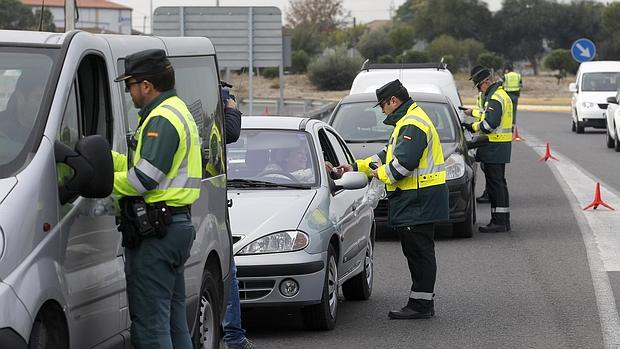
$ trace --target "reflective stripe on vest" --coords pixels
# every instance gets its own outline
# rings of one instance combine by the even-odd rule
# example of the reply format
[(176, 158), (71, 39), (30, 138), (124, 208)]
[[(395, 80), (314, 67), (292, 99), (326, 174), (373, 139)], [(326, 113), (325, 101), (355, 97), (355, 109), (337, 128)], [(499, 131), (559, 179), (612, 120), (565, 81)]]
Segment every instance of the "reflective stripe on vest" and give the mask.
[[(443, 153), (439, 137), (435, 128), (427, 114), (414, 102), (405, 114), (396, 124), (388, 145), (386, 153), (386, 165), (391, 163), (401, 175), (406, 175), (401, 179), (395, 182), (389, 166), (386, 166), (386, 172), (394, 184), (386, 184), (387, 191), (395, 191), (398, 187), (402, 190), (410, 190), (444, 184), (446, 179), (446, 174)], [(414, 125), (419, 128), (426, 134), (427, 146), (423, 153), (417, 168), (412, 171), (409, 171), (403, 167), (394, 156), (393, 152), (395, 144), (401, 128), (406, 125)]]
[(521, 78), (520, 74), (519, 74), (515, 72), (510, 72), (506, 74), (505, 73), (503, 87), (506, 92), (511, 92), (520, 91), (520, 82)]
[[(489, 142), (511, 142), (513, 137), (512, 132), (513, 108), (512, 101), (508, 95), (500, 85), (490, 99), (498, 101), (501, 104), (503, 113), (501, 118), (500, 125), (493, 130), (485, 119), (481, 124), (481, 128), (486, 128), (490, 133), (488, 134)], [(485, 111), (488, 107), (488, 100), (485, 106)]]
[(146, 191), (136, 177), (134, 182), (135, 171), (129, 171), (128, 179), (137, 190), (143, 194), (145, 201), (149, 203), (165, 201), (168, 205), (175, 206), (191, 205), (199, 197), (202, 174), (200, 148), (200, 141), (197, 127), (193, 118), (184, 102), (177, 97), (169, 97), (150, 112), (143, 124), (147, 124), (149, 119), (155, 116), (164, 117), (172, 124), (179, 136), (179, 143), (177, 151), (174, 155), (172, 165), (169, 171), (165, 174), (146, 160), (140, 158), (140, 151), (142, 146), (141, 127), (138, 131), (137, 139), (138, 143), (134, 160), (134, 166), (150, 178), (158, 182), (156, 189)]

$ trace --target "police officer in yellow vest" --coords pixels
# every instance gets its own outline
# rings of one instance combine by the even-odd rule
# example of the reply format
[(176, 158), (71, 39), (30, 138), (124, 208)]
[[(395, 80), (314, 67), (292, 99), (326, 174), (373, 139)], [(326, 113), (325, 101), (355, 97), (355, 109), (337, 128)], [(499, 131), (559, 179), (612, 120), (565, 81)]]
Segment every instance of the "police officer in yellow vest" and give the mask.
[[(479, 121), (469, 124), (462, 125), (470, 131), (489, 135), (489, 144), (478, 149), (476, 153), (476, 160), (483, 163), (486, 182), (491, 205), (491, 220), (488, 225), (479, 227), (479, 232), (490, 233), (510, 231), (509, 197), (505, 175), (506, 163), (510, 163), (511, 153), (513, 108), (511, 99), (503, 89), (501, 82), (493, 82), (489, 69), (479, 66), (472, 69), (470, 78), (481, 93), (484, 107), (484, 117)], [(472, 115), (472, 108), (465, 111), (466, 115)]]
[(446, 183), (446, 175), (443, 152), (436, 129), (429, 117), (410, 97), (408, 92), (397, 79), (376, 90), (377, 99), (386, 117), (384, 124), (395, 126), (393, 132), (386, 147), (379, 153), (363, 160), (359, 160), (353, 165), (344, 165), (339, 167), (343, 172), (358, 170), (377, 178), (386, 185), (389, 209), (388, 219), (390, 224), (399, 233), (401, 244), (413, 280), (406, 306), (399, 310), (390, 311), (388, 316), (393, 319), (427, 319), (434, 315), (434, 288), (436, 277), (436, 262), (434, 244), (434, 231), (435, 223), (448, 221), (449, 217), (448, 189)]
[(505, 92), (509, 95), (512, 101), (513, 107), (513, 125), (516, 124), (517, 106), (520, 95), (520, 91), (523, 85), (522, 82), (522, 78), (520, 74), (514, 71), (511, 65), (507, 65), (504, 71), (503, 87)]
[(187, 323), (185, 297), (184, 265), (189, 256), (195, 233), (191, 220), (191, 206), (199, 197), (202, 172), (199, 135), (196, 124), (185, 103), (176, 95), (174, 71), (163, 49), (150, 49), (127, 56), (124, 63), (126, 72), (114, 81), (125, 83), (125, 91), (129, 92), (136, 107), (141, 108), (138, 113), (139, 125), (131, 143), (129, 157), (113, 152), (115, 168), (114, 191), (120, 198), (121, 213), (119, 230), (123, 233), (123, 245), (125, 249), (125, 268), (129, 309), (131, 320), (131, 342), (134, 348), (193, 348)]

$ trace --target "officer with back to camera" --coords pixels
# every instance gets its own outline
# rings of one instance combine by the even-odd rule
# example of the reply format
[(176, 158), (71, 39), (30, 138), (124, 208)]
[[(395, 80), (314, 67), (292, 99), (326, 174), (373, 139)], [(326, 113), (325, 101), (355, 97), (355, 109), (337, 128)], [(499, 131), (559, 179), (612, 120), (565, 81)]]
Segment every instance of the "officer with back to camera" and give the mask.
[(119, 230), (123, 232), (123, 245), (125, 249), (125, 268), (129, 308), (131, 319), (131, 343), (134, 348), (166, 348), (187, 349), (193, 348), (186, 317), (184, 266), (196, 234), (191, 221), (191, 205), (199, 198), (202, 173), (202, 165), (199, 134), (194, 120), (186, 105), (176, 94), (174, 70), (164, 51), (159, 49), (149, 49), (127, 56), (124, 63), (126, 72), (114, 81), (125, 83), (125, 91), (129, 92), (136, 108), (141, 108), (138, 114), (139, 121), (137, 130), (130, 145), (130, 158), (113, 151), (115, 169), (114, 192), (120, 198), (121, 214)]
[(443, 153), (438, 134), (428, 115), (411, 99), (407, 90), (397, 79), (376, 90), (378, 104), (386, 115), (385, 124), (395, 127), (386, 147), (379, 153), (363, 160), (358, 160), (352, 165), (345, 164), (338, 167), (339, 171), (343, 172), (358, 170), (377, 178), (386, 185), (389, 208), (389, 224), (394, 227), (400, 236), (402, 248), (413, 280), (407, 303), (402, 309), (390, 311), (387, 316), (392, 319), (428, 319), (434, 315), (434, 287), (436, 279), (436, 263), (434, 243), (434, 233), (435, 223), (445, 221), (449, 218), (448, 188), (445, 182), (446, 176)]
[[(484, 115), (480, 120), (469, 124), (464, 122), (463, 126), (471, 132), (489, 135), (489, 144), (477, 149), (476, 160), (483, 163), (486, 183), (491, 205), (491, 220), (488, 225), (479, 227), (479, 231), (483, 233), (495, 233), (511, 231), (509, 204), (509, 195), (505, 175), (506, 164), (510, 162), (513, 120), (513, 107), (511, 99), (503, 89), (501, 82), (494, 82), (490, 70), (481, 66), (476, 66), (471, 71), (470, 78), (473, 82), (475, 87), (482, 93), (482, 101), (484, 108)], [(472, 109), (466, 109), (465, 114), (472, 116)]]

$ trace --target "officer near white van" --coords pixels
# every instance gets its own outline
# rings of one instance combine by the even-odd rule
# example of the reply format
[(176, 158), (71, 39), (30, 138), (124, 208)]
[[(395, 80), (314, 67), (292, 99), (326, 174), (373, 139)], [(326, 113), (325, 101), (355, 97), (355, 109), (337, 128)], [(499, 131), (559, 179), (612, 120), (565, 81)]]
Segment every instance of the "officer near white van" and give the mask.
[[(511, 231), (510, 221), (509, 196), (505, 175), (506, 164), (510, 162), (511, 156), (511, 150), (513, 119), (513, 108), (511, 99), (503, 89), (501, 82), (493, 82), (490, 70), (481, 66), (477, 66), (472, 69), (470, 78), (473, 82), (475, 87), (482, 93), (482, 101), (484, 108), (484, 115), (480, 120), (470, 124), (466, 123), (461, 124), (469, 131), (488, 135), (490, 143), (477, 149), (476, 160), (483, 164), (486, 183), (491, 205), (491, 220), (488, 225), (479, 227), (479, 231), (483, 233), (493, 233)], [(471, 116), (473, 109), (466, 109), (465, 113)]]
[(122, 233), (125, 250), (125, 268), (129, 309), (131, 320), (131, 343), (134, 348), (165, 348), (188, 349), (193, 347), (187, 323), (185, 295), (184, 265), (189, 256), (195, 233), (191, 220), (191, 205), (199, 198), (202, 173), (199, 133), (196, 124), (185, 103), (176, 95), (174, 70), (163, 49), (149, 49), (127, 56), (124, 63), (125, 73), (117, 78), (115, 82), (124, 82), (126, 91), (130, 93), (136, 108), (141, 108), (138, 114), (138, 127), (130, 145), (129, 157), (113, 152), (115, 172), (113, 193), (120, 197), (121, 214), (119, 229)]
[(449, 192), (446, 183), (446, 175), (443, 152), (438, 134), (429, 116), (411, 99), (407, 90), (397, 79), (376, 90), (378, 104), (386, 115), (385, 124), (395, 127), (386, 147), (379, 153), (363, 160), (358, 160), (352, 165), (342, 165), (337, 168), (343, 173), (353, 170), (358, 170), (377, 178), (386, 185), (388, 200), (388, 222), (399, 233), (402, 249), (407, 261), (412, 280), (407, 304), (399, 310), (393, 310), (388, 313), (390, 319), (427, 319), (434, 316), (434, 289), (437, 269), (434, 242), (435, 223), (448, 221), (449, 217)]
[(504, 70), (503, 87), (504, 91), (508, 94), (512, 101), (513, 107), (513, 125), (516, 124), (516, 119), (518, 100), (520, 96), (520, 91), (523, 87), (522, 78), (520, 74), (514, 71), (512, 65), (508, 64)]

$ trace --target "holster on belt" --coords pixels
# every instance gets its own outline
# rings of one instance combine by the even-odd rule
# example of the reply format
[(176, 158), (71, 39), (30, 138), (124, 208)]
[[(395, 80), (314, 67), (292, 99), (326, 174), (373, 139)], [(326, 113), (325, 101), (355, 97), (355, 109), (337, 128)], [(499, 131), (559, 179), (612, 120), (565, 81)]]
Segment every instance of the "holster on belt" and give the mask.
[(128, 248), (133, 248), (138, 246), (143, 240), (154, 237), (161, 238), (165, 237), (167, 233), (167, 225), (172, 224), (172, 212), (164, 202), (151, 204), (147, 204), (142, 197), (125, 197), (119, 200), (119, 204), (121, 212), (118, 229), (122, 234), (122, 246)]

